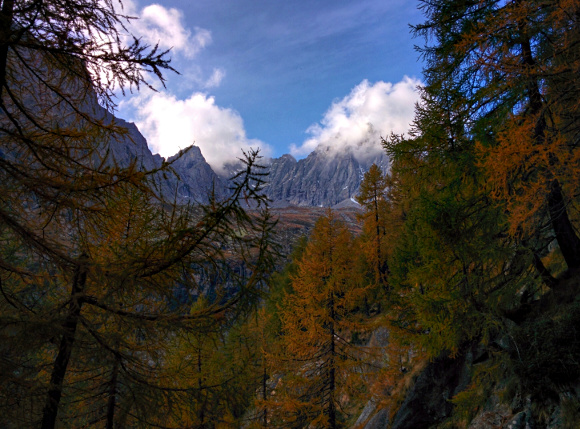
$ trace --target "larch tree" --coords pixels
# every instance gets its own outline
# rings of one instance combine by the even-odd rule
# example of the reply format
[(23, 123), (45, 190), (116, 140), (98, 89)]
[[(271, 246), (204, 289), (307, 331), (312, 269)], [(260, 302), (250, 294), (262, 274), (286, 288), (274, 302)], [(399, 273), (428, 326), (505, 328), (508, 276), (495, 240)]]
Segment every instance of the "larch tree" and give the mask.
[[(6, 0), (1, 2), (0, 23), (0, 227), (4, 244), (1, 257), (2, 305), (4, 346), (11, 349), (1, 363), (13, 383), (4, 384), (3, 397), (23, 398), (22, 406), (32, 400), (35, 404), (43, 403), (41, 390), (47, 388), (43, 427), (51, 427), (62, 395), (62, 385), (72, 352), (82, 304), (77, 298), (85, 292), (90, 260), (79, 233), (107, 214), (107, 201), (127, 184), (141, 190), (151, 189), (135, 166), (120, 167), (107, 157), (107, 145), (121, 130), (113, 125), (96, 100), (111, 107), (114, 88), (146, 84), (146, 73), (152, 71), (161, 78), (161, 70), (171, 69), (165, 54), (137, 43), (124, 47), (120, 34), (123, 18), (115, 12), (113, 2), (85, 1), (45, 2)], [(34, 379), (41, 377), (49, 359), (53, 359), (53, 368), (46, 379), (31, 388)], [(38, 414), (36, 406), (21, 415), (27, 419)], [(57, 347), (54, 356), (47, 338)], [(16, 419), (14, 425), (25, 427), (25, 423)], [(11, 400), (3, 403), (15, 409)], [(106, 74), (107, 80), (98, 80)]]
[(511, 308), (518, 299), (517, 291), (525, 284), (536, 285), (529, 267), (531, 259), (520, 253), (507, 233), (504, 209), (489, 196), (491, 188), (477, 162), (475, 145), (469, 133), (467, 112), (461, 104), (461, 93), (441, 90), (432, 97), (433, 88), (427, 87), (422, 90), (422, 101), (417, 107), (414, 123), (409, 137), (392, 136), (386, 145), (391, 161), (391, 190), (393, 208), (403, 217), (397, 227), (397, 239), (393, 246), (389, 280), (392, 288), (389, 319), (394, 327), (413, 335), (418, 353), (433, 357), (443, 352), (458, 353), (467, 342), (490, 337), (501, 323), (501, 311)]
[[(138, 89), (140, 85), (147, 85), (151, 73), (163, 82), (162, 71), (171, 70), (166, 52), (145, 46), (138, 40), (126, 45), (123, 40), (131, 40), (124, 28), (126, 17), (118, 13), (119, 3), (113, 0), (85, 0), (44, 2), (21, 0), (2, 0), (0, 12), (0, 138), (3, 153), (0, 157), (2, 192), (6, 201), (0, 214), (5, 225), (50, 257), (74, 267), (75, 261), (59, 252), (55, 238), (44, 236), (35, 221), (41, 226), (51, 222), (50, 214), (62, 209), (87, 210), (90, 198), (97, 199), (116, 183), (140, 178), (134, 168), (119, 168), (108, 156), (107, 145), (125, 131), (115, 125), (111, 118), (102, 107), (114, 107), (114, 90)], [(38, 208), (34, 216), (17, 216), (13, 213), (20, 206), (11, 199), (18, 201), (25, 194)]]
[(302, 258), (298, 263), (298, 272), (292, 279), (292, 291), (286, 295), (280, 308), (282, 324), (282, 361), (286, 363), (285, 370), (275, 388), (277, 405), (275, 413), (280, 424), (292, 427), (317, 427), (334, 428), (341, 427), (349, 396), (359, 386), (355, 380), (364, 376), (365, 353), (351, 342), (351, 335), (362, 329), (361, 314), (357, 314), (367, 289), (361, 285), (362, 280), (352, 277), (354, 262), (351, 235), (345, 226), (331, 210), (317, 221)]
[(402, 218), (390, 265), (390, 283), (394, 290), (390, 319), (393, 325), (414, 335), (418, 352), (434, 357), (443, 353), (460, 354), (463, 346), (477, 342), (485, 344), (504, 323), (512, 310), (547, 286), (553, 286), (555, 281), (541, 261), (551, 242), (557, 243), (569, 268), (574, 271), (578, 261), (578, 238), (575, 230), (577, 187), (577, 108), (563, 89), (568, 81), (572, 92), (576, 91), (578, 77), (570, 72), (577, 70), (578, 2), (470, 1), (441, 0), (421, 2), (427, 21), (415, 27), (415, 33), (425, 37), (426, 46), (419, 49), (425, 60), (425, 83), (409, 137), (393, 136), (386, 146), (391, 161), (391, 202)]
[[(150, 73), (163, 82), (162, 72), (172, 70), (166, 53), (144, 45), (125, 31), (126, 18), (113, 0), (34, 1), (2, 0), (0, 11), (0, 241), (0, 369), (4, 381), (0, 387), (0, 413), (9, 428), (104, 425), (108, 428), (131, 426), (148, 427), (172, 420), (180, 428), (179, 417), (200, 388), (189, 378), (179, 381), (177, 362), (170, 356), (176, 352), (174, 338), (185, 330), (204, 330), (210, 321), (227, 324), (247, 311), (260, 293), (266, 272), (270, 269), (271, 218), (267, 212), (255, 218), (244, 210), (243, 199), (261, 209), (266, 199), (260, 191), (264, 175), (257, 170), (257, 151), (246, 155), (246, 168), (232, 182), (232, 193), (222, 201), (212, 199), (204, 206), (179, 206), (159, 195), (153, 171), (142, 171), (139, 165), (119, 166), (109, 155), (108, 147), (125, 132), (102, 107), (113, 107), (114, 91), (149, 86)], [(191, 299), (179, 300), (179, 291), (211, 297), (208, 305), (191, 312)]]
[(361, 217), (363, 221), (363, 231), (366, 238), (365, 254), (373, 266), (375, 281), (376, 285), (387, 283), (386, 276), (388, 273), (388, 265), (385, 245), (388, 226), (386, 223), (386, 214), (388, 210), (387, 191), (388, 182), (381, 169), (374, 163), (365, 174), (361, 183), (356, 200), (364, 209), (364, 213)]
[[(391, 202), (403, 216), (390, 265), (390, 284), (394, 291), (389, 317), (392, 326), (411, 335), (415, 358), (464, 354), (467, 346), (489, 347), (488, 371), (476, 376), (471, 387), (453, 402), (465, 405), (468, 415), (474, 411), (475, 396), (486, 396), (499, 380), (514, 376), (513, 367), (539, 353), (522, 338), (515, 339), (510, 350), (497, 350), (489, 345), (501, 335), (513, 336), (522, 321), (536, 327), (533, 320), (539, 313), (526, 313), (529, 304), (550, 289), (565, 285), (545, 267), (543, 256), (560, 252), (572, 277), (579, 266), (580, 251), (578, 235), (578, 133), (579, 127), (578, 94), (580, 1), (478, 1), (437, 0), (420, 2), (427, 21), (414, 27), (416, 35), (425, 36), (425, 46), (419, 48), (425, 62), (424, 83), (410, 135), (405, 138), (394, 136), (386, 145), (391, 161)], [(562, 380), (563, 387), (553, 385), (536, 397), (556, 399), (568, 381)], [(515, 390), (522, 397), (540, 389), (525, 384), (524, 376), (518, 375), (521, 386)], [(545, 364), (563, 368), (551, 354)]]
[[(176, 342), (175, 338), (199, 337), (225, 328), (249, 311), (261, 293), (265, 276), (272, 264), (268, 256), (271, 230), (270, 221), (249, 216), (241, 207), (240, 192), (254, 193), (256, 189), (245, 178), (229, 200), (198, 207), (167, 207), (148, 199), (128, 185), (125, 194), (118, 191), (106, 202), (106, 211), (99, 212), (102, 221), (69, 226), (71, 240), (82, 249), (83, 270), (73, 273), (71, 288), (67, 271), (60, 272), (51, 265), (35, 266), (35, 275), (10, 276), (3, 285), (4, 298), (2, 302), (3, 368), (10, 377), (0, 390), (7, 407), (5, 417), (17, 427), (34, 427), (40, 418), (44, 427), (53, 427), (59, 422), (75, 426), (106, 420), (108, 428), (130, 425), (148, 426), (171, 421), (179, 428), (184, 423), (178, 419), (194, 409), (206, 392), (226, 393), (225, 383), (234, 383), (235, 375), (213, 376), (204, 358), (202, 376), (198, 372), (199, 362), (192, 362), (188, 371), (183, 368), (184, 363), (172, 356), (181, 354), (180, 347), (191, 350), (184, 341)], [(207, 304), (192, 307), (191, 299), (180, 299), (182, 289), (189, 296), (207, 296)], [(226, 348), (213, 345), (208, 340), (203, 346), (211, 351), (214, 362)], [(30, 269), (35, 260), (25, 253), (20, 266)], [(201, 376), (208, 384), (198, 384)]]
[(356, 200), (363, 207), (363, 213), (357, 217), (362, 223), (363, 232), (359, 239), (363, 257), (361, 261), (366, 265), (367, 276), (372, 284), (371, 291), (368, 298), (372, 303), (365, 302), (365, 309), (368, 314), (373, 307), (380, 313), (383, 309), (383, 303), (388, 291), (388, 277), (389, 271), (388, 258), (392, 245), (394, 225), (390, 224), (395, 221), (392, 215), (392, 208), (387, 196), (388, 192), (388, 178), (377, 165), (373, 164), (363, 177)]
[(539, 260), (551, 240), (556, 241), (569, 268), (573, 270), (580, 267), (580, 243), (572, 217), (578, 183), (578, 73), (580, 62), (577, 53), (580, 2), (574, 0), (562, 2), (550, 1), (489, 1), (449, 1), (423, 2), (422, 7), (428, 20), (415, 28), (416, 33), (425, 37), (429, 45), (421, 49), (427, 64), (425, 72), (426, 88), (434, 97), (443, 92), (462, 95), (451, 99), (456, 107), (461, 105), (467, 116), (467, 131), (481, 151), (479, 155), (494, 189), (494, 198), (508, 202), (510, 233), (534, 254), (535, 264), (547, 283), (551, 282)]

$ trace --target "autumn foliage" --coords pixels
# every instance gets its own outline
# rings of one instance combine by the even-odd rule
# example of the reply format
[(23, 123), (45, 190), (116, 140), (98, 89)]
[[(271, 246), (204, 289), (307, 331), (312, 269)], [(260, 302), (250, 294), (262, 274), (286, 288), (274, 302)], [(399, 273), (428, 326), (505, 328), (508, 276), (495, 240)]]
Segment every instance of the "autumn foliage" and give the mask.
[[(161, 195), (159, 179), (172, 173), (169, 163), (152, 172), (135, 163), (120, 167), (107, 150), (123, 132), (96, 103), (111, 106), (114, 84), (133, 89), (147, 84), (145, 71), (154, 72), (163, 82), (162, 71), (171, 70), (166, 54), (137, 41), (126, 47), (116, 35), (123, 18), (108, 1), (31, 2), (3, 0), (0, 19), (0, 421), (6, 428), (125, 427), (258, 427), (327, 428), (352, 427), (365, 403), (385, 408), (393, 420), (421, 371), (435, 358), (472, 359), (474, 371), (466, 371), (463, 391), (448, 393), (456, 414), (430, 423), (465, 428), (492, 395), (509, 404), (530, 400), (529, 418), (547, 427), (554, 409), (560, 406), (562, 427), (574, 427), (578, 420), (578, 319), (580, 140), (580, 1), (437, 0), (419, 2), (426, 19), (412, 30), (426, 40), (419, 50), (425, 65), (421, 97), (409, 135), (386, 135), (382, 143), (391, 163), (384, 171), (374, 164), (365, 174), (356, 199), (361, 208), (357, 235), (348, 230), (338, 211), (328, 209), (282, 264), (276, 249), (290, 250), (290, 232), (309, 225), (310, 214), (289, 211), (282, 238), (262, 193), (265, 177), (256, 150), (241, 157), (245, 168), (233, 180), (230, 196), (220, 200), (209, 194), (207, 204), (179, 205)], [(264, 209), (250, 213), (247, 206)]]
[(292, 279), (292, 287), (280, 305), (282, 351), (279, 357), (283, 371), (276, 389), (278, 419), (293, 426), (309, 424), (318, 427), (339, 428), (350, 394), (360, 388), (367, 356), (353, 341), (353, 334), (365, 331), (361, 316), (358, 311), (368, 290), (354, 275), (353, 241), (349, 232), (332, 211), (328, 211), (326, 216), (320, 218), (317, 222), (301, 260), (297, 263), (297, 273)]

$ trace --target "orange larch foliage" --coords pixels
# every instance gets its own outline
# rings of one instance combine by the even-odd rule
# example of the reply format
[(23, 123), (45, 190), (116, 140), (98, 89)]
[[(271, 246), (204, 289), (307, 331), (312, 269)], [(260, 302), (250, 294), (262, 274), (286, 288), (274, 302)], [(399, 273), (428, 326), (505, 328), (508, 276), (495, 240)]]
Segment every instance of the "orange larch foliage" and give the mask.
[(298, 265), (298, 273), (292, 280), (292, 291), (286, 297), (281, 307), (283, 355), (281, 360), (285, 363), (285, 371), (276, 388), (279, 419), (285, 422), (297, 422), (314, 427), (337, 428), (342, 418), (341, 411), (347, 410), (350, 396), (355, 394), (365, 373), (364, 367), (367, 354), (353, 342), (353, 334), (364, 329), (359, 311), (367, 290), (358, 278), (353, 277), (356, 250), (350, 234), (344, 224), (338, 220), (330, 209), (326, 215), (318, 220), (304, 254)]

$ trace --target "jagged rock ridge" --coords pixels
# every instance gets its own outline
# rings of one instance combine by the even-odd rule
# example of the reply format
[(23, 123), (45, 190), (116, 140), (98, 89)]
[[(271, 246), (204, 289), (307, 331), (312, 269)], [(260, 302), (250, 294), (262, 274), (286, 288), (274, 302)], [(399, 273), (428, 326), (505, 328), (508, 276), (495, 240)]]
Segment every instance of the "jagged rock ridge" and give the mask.
[(209, 194), (212, 193), (219, 198), (223, 196), (227, 193), (227, 181), (219, 177), (212, 169), (203, 156), (199, 147), (193, 145), (189, 150), (180, 156), (176, 155), (168, 159), (177, 174), (179, 181), (174, 185), (173, 190), (177, 185), (177, 194), (178, 198), (196, 202), (205, 202)]
[(307, 158), (296, 161), (290, 154), (271, 160), (269, 167), (268, 185), (266, 187), (266, 193), (275, 206), (281, 207), (290, 205), (303, 206), (333, 207), (339, 205), (343, 206), (356, 204), (352, 200), (356, 195), (364, 174), (374, 162), (384, 170), (387, 166), (387, 156), (381, 152), (369, 157), (363, 162), (359, 161), (355, 153), (350, 148), (342, 152), (336, 152), (323, 149), (312, 152)]
[[(349, 149), (339, 152), (328, 149), (316, 149), (304, 159), (297, 160), (289, 154), (263, 162), (269, 173), (265, 190), (274, 207), (300, 206), (307, 207), (341, 207), (356, 206), (354, 200), (365, 172), (374, 162), (385, 171), (388, 165), (388, 157), (381, 151), (376, 151), (361, 157), (359, 153)], [(163, 192), (171, 192), (170, 198), (176, 197), (180, 202), (205, 202), (209, 192), (213, 192), (218, 198), (228, 194), (228, 178), (218, 176), (204, 158), (199, 147), (194, 146), (180, 157), (176, 156), (168, 159), (176, 175), (164, 175), (162, 187)], [(162, 164), (162, 158), (158, 155), (152, 155), (144, 138), (134, 124), (115, 119), (118, 124), (127, 128), (128, 134), (120, 138), (112, 145), (111, 153), (119, 164), (126, 165), (135, 160), (146, 169), (157, 168)], [(227, 170), (231, 176), (241, 166), (231, 165)]]

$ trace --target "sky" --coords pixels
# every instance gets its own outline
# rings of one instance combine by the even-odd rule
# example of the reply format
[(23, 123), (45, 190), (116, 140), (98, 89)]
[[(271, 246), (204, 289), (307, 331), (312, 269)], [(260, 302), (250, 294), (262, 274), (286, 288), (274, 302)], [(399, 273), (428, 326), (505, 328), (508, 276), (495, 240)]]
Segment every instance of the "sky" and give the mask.
[(422, 17), (415, 1), (396, 0), (161, 0), (156, 3), (145, 0), (123, 0), (124, 13), (140, 18), (130, 22), (129, 30), (144, 41), (171, 51), (172, 64), (181, 74), (166, 73), (166, 87), (156, 84), (157, 93), (146, 89), (119, 99), (117, 116), (135, 123), (147, 140), (152, 152), (167, 157), (192, 144), (199, 146), (207, 161), (217, 170), (241, 155), (240, 149), (259, 148), (264, 156), (278, 157), (288, 152), (300, 160), (321, 145), (339, 150), (368, 141), (380, 148), (380, 137), (407, 131), (412, 120), (422, 66), (414, 46), (423, 42), (411, 36), (409, 25), (421, 23)]

